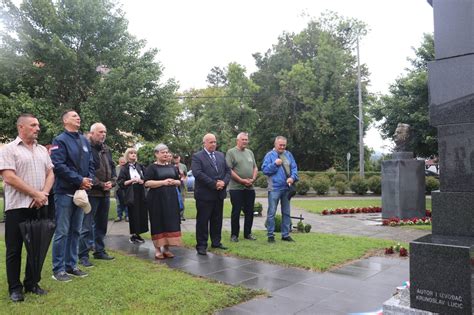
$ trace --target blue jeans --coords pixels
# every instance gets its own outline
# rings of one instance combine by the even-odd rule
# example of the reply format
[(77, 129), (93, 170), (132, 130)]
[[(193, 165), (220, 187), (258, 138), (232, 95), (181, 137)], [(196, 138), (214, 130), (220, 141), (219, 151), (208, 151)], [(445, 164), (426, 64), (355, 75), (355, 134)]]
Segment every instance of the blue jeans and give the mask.
[(56, 273), (60, 271), (70, 270), (77, 266), (78, 256), (78, 244), (82, 223), (84, 213), (83, 210), (75, 205), (72, 197), (64, 194), (55, 194), (56, 224), (56, 228), (53, 240), (52, 252), (53, 266), (53, 272)]
[(105, 248), (104, 239), (107, 231), (108, 215), (110, 203), (110, 197), (95, 197), (89, 196), (89, 201), (91, 205), (91, 211), (85, 215), (83, 219), (79, 242), (79, 258), (88, 258), (88, 254), (94, 244), (94, 254), (101, 254), (105, 252)]
[(266, 219), (267, 227), (267, 237), (274, 237), (275, 223), (275, 216), (278, 204), (281, 199), (281, 211), (282, 215), (281, 232), (282, 237), (286, 237), (289, 236), (291, 222), (290, 213), (290, 202), (288, 199), (288, 190), (274, 191), (268, 191), (268, 204), (267, 221)]
[(122, 219), (124, 217), (128, 218), (128, 209), (124, 202), (124, 190), (122, 189), (117, 189), (115, 194), (116, 204), (116, 209), (118, 218)]

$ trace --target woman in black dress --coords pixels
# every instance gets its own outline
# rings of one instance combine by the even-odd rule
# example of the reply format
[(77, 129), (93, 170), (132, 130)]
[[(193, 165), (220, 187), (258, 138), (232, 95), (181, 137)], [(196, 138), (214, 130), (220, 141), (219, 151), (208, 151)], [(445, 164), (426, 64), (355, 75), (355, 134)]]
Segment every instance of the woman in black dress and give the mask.
[[(160, 144), (155, 147), (155, 152), (156, 162), (148, 166), (145, 173), (145, 187), (150, 188), (147, 197), (147, 202), (150, 219), (151, 233), (156, 252), (155, 259), (171, 258), (175, 256), (169, 250), (169, 246), (182, 246), (180, 226), (179, 201), (178, 202), (177, 188), (181, 183), (176, 168), (168, 163), (168, 159), (169, 151), (167, 145)], [(163, 252), (160, 250), (163, 246)]]
[(144, 174), (144, 167), (137, 162), (137, 151), (133, 148), (128, 148), (125, 153), (124, 156), (127, 163), (122, 167), (117, 181), (120, 187), (124, 190), (125, 194), (124, 200), (128, 209), (130, 236), (129, 243), (145, 243), (144, 239), (139, 235), (148, 231), (148, 215), (145, 203)]

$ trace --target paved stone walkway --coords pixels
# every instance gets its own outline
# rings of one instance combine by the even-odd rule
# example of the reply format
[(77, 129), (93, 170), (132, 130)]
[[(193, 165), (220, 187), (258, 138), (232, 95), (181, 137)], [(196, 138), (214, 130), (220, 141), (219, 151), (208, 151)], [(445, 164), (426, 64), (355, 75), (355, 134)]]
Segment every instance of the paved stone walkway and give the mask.
[[(175, 258), (158, 262), (191, 274), (221, 281), (233, 285), (240, 285), (255, 289), (263, 289), (269, 293), (269, 297), (256, 299), (222, 310), (219, 314), (341, 314), (375, 311), (381, 309), (382, 303), (389, 299), (395, 291), (396, 287), (409, 279), (409, 260), (401, 258), (375, 257), (359, 260), (332, 271), (323, 273), (309, 271), (296, 268), (289, 268), (261, 262), (218, 255), (210, 253), (206, 256), (198, 256), (194, 249), (174, 248)], [(309, 213), (301, 209), (292, 208), (292, 216), (301, 215), (305, 218), (304, 222), (312, 225), (314, 232), (348, 235), (355, 235), (409, 242), (430, 232), (403, 228), (381, 227), (381, 214), (366, 214), (323, 216)], [(108, 230), (107, 247), (144, 259), (154, 260), (154, 245), (148, 239), (145, 244), (137, 245), (128, 243), (128, 223), (124, 222), (115, 223), (110, 220)], [(254, 218), (254, 229), (264, 230), (266, 198), (256, 198), (264, 206), (264, 216)], [(181, 230), (195, 232), (195, 220), (185, 220)], [(223, 229), (230, 230), (230, 219), (224, 219)], [(4, 234), (4, 224), (0, 224), (0, 233)], [(223, 240), (224, 245), (229, 240)]]
[[(269, 297), (256, 299), (222, 310), (219, 314), (344, 314), (356, 312), (366, 312), (379, 310), (383, 302), (389, 299), (395, 291), (396, 287), (409, 279), (408, 267), (409, 259), (378, 257), (372, 257), (354, 262), (341, 268), (325, 273), (313, 272), (296, 268), (291, 268), (245, 259), (223, 256), (210, 253), (206, 256), (197, 255), (195, 250), (183, 248), (172, 248), (176, 258), (156, 262), (194, 275), (208, 278), (234, 285), (240, 285), (254, 289), (262, 289), (270, 293)], [(152, 242), (147, 240), (145, 244), (136, 245), (128, 243), (128, 237), (123, 235), (110, 235), (107, 239), (107, 247), (116, 250), (144, 259), (154, 260), (154, 248)]]
[[(266, 290), (270, 294), (268, 298), (257, 299), (220, 311), (219, 314), (341, 314), (375, 311), (381, 309), (382, 303), (389, 299), (398, 287), (409, 279), (409, 260), (405, 258), (375, 257), (359, 260), (332, 271), (323, 273), (309, 271), (296, 268), (289, 268), (261, 262), (218, 255), (210, 253), (206, 256), (199, 256), (193, 249), (177, 248), (172, 250), (176, 258), (158, 262), (191, 274), (217, 280), (233, 285), (241, 285), (249, 288)], [(409, 241), (427, 234), (429, 232), (404, 228), (381, 227), (381, 214), (359, 214), (351, 216), (324, 216), (312, 214), (300, 209), (292, 209), (292, 215), (296, 216), (303, 215), (305, 223), (309, 223), (314, 227), (311, 231), (345, 235), (358, 235), (402, 241)], [(145, 259), (154, 259), (154, 249), (151, 241), (138, 245), (133, 245), (128, 242), (128, 224), (124, 222), (116, 223), (110, 222), (107, 244), (110, 248)], [(186, 220), (182, 226), (182, 231), (194, 231), (195, 220)], [(265, 216), (255, 218), (254, 229), (264, 230)], [(230, 230), (230, 219), (224, 219), (223, 229)], [(263, 197), (256, 200), (262, 203), (265, 209), (267, 202)], [(229, 240), (223, 240), (224, 245)]]
[[(299, 217), (301, 214), (304, 218), (304, 222), (312, 225), (312, 232), (316, 232), (343, 235), (364, 236), (391, 240), (403, 242), (408, 242), (415, 239), (430, 233), (427, 231), (397, 227), (393, 228), (381, 226), (381, 213), (373, 214), (337, 215), (325, 216), (310, 213), (302, 209), (292, 207), (292, 216)], [(254, 217), (253, 229), (260, 230), (265, 230), (266, 210), (268, 203), (266, 198), (257, 198), (256, 201), (262, 203), (264, 211), (262, 217)], [(124, 222), (116, 223), (110, 222), (108, 232), (108, 234), (115, 235), (126, 235), (128, 232), (128, 223)], [(182, 225), (182, 231), (195, 232), (195, 220), (186, 220)], [(223, 229), (230, 231), (231, 227), (230, 218), (223, 220)], [(339, 199), (363, 199), (360, 197), (344, 197)], [(241, 227), (243, 227), (243, 218), (241, 218)], [(299, 220), (293, 219), (294, 225)]]

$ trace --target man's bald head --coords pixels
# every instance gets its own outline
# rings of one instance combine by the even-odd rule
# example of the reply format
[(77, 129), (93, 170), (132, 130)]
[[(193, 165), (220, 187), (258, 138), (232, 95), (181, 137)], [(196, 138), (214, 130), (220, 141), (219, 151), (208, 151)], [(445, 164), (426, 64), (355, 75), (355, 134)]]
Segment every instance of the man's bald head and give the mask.
[(203, 145), (205, 149), (209, 152), (214, 152), (216, 149), (217, 145), (216, 136), (210, 132), (203, 137)]

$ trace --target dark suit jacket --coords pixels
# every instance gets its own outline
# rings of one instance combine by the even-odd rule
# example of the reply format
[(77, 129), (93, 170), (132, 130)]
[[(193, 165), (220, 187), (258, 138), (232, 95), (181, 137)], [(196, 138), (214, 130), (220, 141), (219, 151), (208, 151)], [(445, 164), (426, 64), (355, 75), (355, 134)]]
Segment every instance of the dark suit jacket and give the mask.
[[(218, 170), (216, 170), (211, 159), (205, 150), (201, 150), (192, 156), (192, 172), (195, 179), (194, 195), (196, 200), (222, 200), (226, 198), (226, 189), (231, 177), (231, 171), (227, 164), (223, 153), (215, 150), (215, 154)], [(225, 183), (225, 188), (221, 190), (216, 190), (216, 184), (217, 180), (223, 180)]]
[[(121, 166), (120, 172), (118, 175), (117, 183), (121, 189), (127, 190), (126, 189), (130, 186), (125, 186), (124, 182), (131, 179), (129, 165), (131, 165), (127, 162), (122, 168)], [(139, 174), (141, 179), (144, 180), (144, 168), (141, 164), (137, 163), (136, 164), (136, 170), (137, 170)]]

